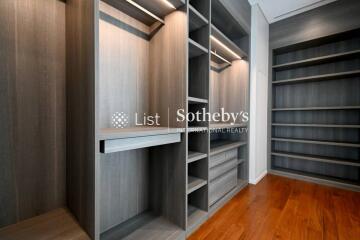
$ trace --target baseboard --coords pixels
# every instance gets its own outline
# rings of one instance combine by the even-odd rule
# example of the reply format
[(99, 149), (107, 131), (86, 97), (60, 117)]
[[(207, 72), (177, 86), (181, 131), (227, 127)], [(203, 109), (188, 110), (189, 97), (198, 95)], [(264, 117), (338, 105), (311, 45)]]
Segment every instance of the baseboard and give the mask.
[(256, 179), (251, 179), (250, 178), (249, 183), (255, 185), (261, 181), (267, 174), (268, 173), (266, 169), (264, 172), (259, 175)]

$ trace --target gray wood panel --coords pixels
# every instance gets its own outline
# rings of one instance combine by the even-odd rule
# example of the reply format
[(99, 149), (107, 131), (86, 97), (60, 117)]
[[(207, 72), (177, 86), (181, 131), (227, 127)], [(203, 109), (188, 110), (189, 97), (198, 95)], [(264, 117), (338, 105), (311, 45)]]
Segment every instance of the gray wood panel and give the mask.
[(100, 196), (101, 216), (101, 233), (149, 209), (150, 205), (149, 201), (150, 187), (150, 170), (149, 149), (141, 149), (139, 150), (135, 150), (103, 155), (101, 159), (100, 167), (101, 171), (101, 192)]
[[(101, 18), (99, 26), (99, 47), (100, 79), (99, 98), (100, 102), (99, 106), (100, 128), (107, 128), (112, 127), (112, 116), (117, 112), (122, 112), (127, 114), (129, 123), (127, 127), (134, 127), (136, 122), (135, 116), (136, 112), (141, 118), (145, 114), (149, 114), (149, 91), (150, 87), (149, 66), (149, 57), (150, 53), (148, 41), (102, 19)], [(138, 29), (147, 29), (147, 26), (137, 21), (126, 16), (121, 12), (102, 3), (101, 10), (118, 20), (123, 21)]]
[(272, 24), (270, 26), (270, 48), (273, 49), (309, 40), (353, 29), (360, 27), (360, 16), (357, 14), (360, 10), (360, 2), (356, 0), (345, 0), (337, 1), (295, 16), (289, 18)]
[(0, 227), (12, 223), (28, 218), (65, 205), (65, 3), (55, 0), (51, 1), (41, 0), (34, 2), (30, 0), (5, 0), (0, 2), (1, 22), (0, 54), (3, 59), (0, 66), (1, 72), (1, 131), (0, 135), (1, 187), (3, 193), (0, 198)]
[(67, 72), (67, 165), (67, 202), (68, 206), (86, 232), (94, 239), (99, 239), (98, 212), (98, 197), (100, 193), (98, 191), (98, 179), (99, 143), (96, 135), (98, 121), (97, 116), (98, 62), (98, 9), (98, 0), (83, 1), (79, 0), (66, 0), (66, 36), (67, 44), (66, 48)]
[(165, 24), (150, 41), (150, 94), (150, 113), (154, 114), (159, 112), (160, 118), (160, 124), (164, 126), (177, 127), (185, 128), (185, 122), (178, 122), (176, 119), (176, 110), (186, 108), (187, 89), (186, 85), (187, 70), (187, 50), (188, 46), (187, 29), (187, 15), (181, 10), (172, 13), (165, 17)]

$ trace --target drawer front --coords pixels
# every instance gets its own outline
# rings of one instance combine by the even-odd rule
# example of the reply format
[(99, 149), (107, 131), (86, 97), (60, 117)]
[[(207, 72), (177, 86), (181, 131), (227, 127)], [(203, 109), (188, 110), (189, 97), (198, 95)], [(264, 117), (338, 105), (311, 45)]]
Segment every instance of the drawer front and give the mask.
[(209, 164), (210, 168), (211, 168), (222, 163), (226, 161), (226, 155), (225, 153), (221, 153), (210, 157), (210, 161)]
[(224, 154), (226, 154), (226, 158), (227, 160), (237, 158), (238, 154), (238, 149), (234, 149), (229, 151), (228, 151)]
[(215, 203), (219, 200), (234, 188), (237, 186), (237, 168), (235, 168), (217, 179), (210, 183), (209, 188), (209, 206), (213, 205)]
[(237, 165), (237, 159), (235, 158), (232, 159), (227, 161), (210, 169), (209, 175), (210, 181), (212, 181), (217, 178), (224, 174), (232, 169), (234, 169)]
[(209, 165), (211, 169), (212, 168), (225, 162), (232, 159), (237, 158), (237, 153), (238, 153), (237, 149), (234, 149), (232, 150), (218, 154), (215, 155), (210, 157), (210, 161)]

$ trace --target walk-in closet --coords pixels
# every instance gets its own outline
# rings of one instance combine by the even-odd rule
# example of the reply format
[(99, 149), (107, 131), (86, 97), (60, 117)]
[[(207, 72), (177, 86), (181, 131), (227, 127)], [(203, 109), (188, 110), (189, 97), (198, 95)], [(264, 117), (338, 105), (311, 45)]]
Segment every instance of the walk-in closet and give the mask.
[[(6, 0), (6, 8), (16, 12), (18, 19), (28, 15), (27, 24), (38, 26), (45, 24), (48, 28), (40, 30), (49, 33), (55, 32), (51, 39), (61, 35), (56, 44), (48, 46), (48, 55), (37, 54), (47, 57), (39, 64), (46, 66), (58, 60), (58, 81), (48, 88), (58, 93), (56, 100), (63, 104), (49, 109), (54, 112), (53, 123), (59, 125), (57, 129), (62, 132), (54, 147), (58, 150), (54, 165), (43, 165), (43, 171), (49, 173), (54, 184), (44, 189), (40, 183), (49, 180), (28, 168), (27, 179), (33, 179), (29, 186), (38, 188), (37, 196), (29, 195), (26, 213), (12, 208), (11, 201), (18, 201), (18, 208), (27, 205), (14, 198), (17, 187), (9, 190), (1, 205), (7, 207), (7, 218), (1, 220), (0, 239), (20, 239), (31, 232), (39, 239), (48, 239), (59, 234), (66, 236), (105, 240), (118, 239), (184, 239), (196, 230), (210, 217), (248, 184), (248, 124), (240, 116), (235, 123), (230, 123), (232, 119), (214, 122), (210, 119), (182, 121), (178, 120), (178, 111), (182, 110), (184, 114), (201, 112), (212, 113), (224, 111), (239, 113), (249, 111), (249, 62), (250, 6), (247, 1), (239, 1), (245, 15), (240, 17), (233, 10), (233, 4), (220, 0), (90, 0), (45, 0), (40, 0), (34, 5), (28, 1), (12, 3)], [(10, 157), (7, 167), (21, 173), (21, 158), (16, 166), (11, 166)], [(26, 54), (31, 53), (32, 46), (22, 43), (20, 50)], [(54, 19), (47, 15), (43, 23), (37, 16), (46, 13), (56, 14)], [(29, 39), (36, 41), (36, 33), (22, 31), (22, 35), (29, 34)], [(39, 74), (52, 72), (45, 67), (38, 69)], [(19, 174), (13, 179), (7, 178), (9, 185), (23, 175)], [(25, 132), (26, 138), (34, 137), (35, 133)], [(15, 132), (14, 141), (18, 141), (19, 133)], [(53, 119), (45, 117), (40, 120), (45, 122)], [(11, 21), (10, 15), (4, 15), (7, 21)], [(27, 105), (19, 102), (21, 110)], [(27, 60), (37, 59), (35, 54)], [(49, 37), (44, 35), (44, 45)], [(44, 144), (48, 136), (42, 136)], [(46, 207), (39, 208), (41, 201)], [(43, 192), (49, 197), (41, 197)], [(37, 76), (29, 74), (31, 79)], [(59, 232), (53, 232), (59, 226)], [(9, 124), (12, 116), (8, 115)]]

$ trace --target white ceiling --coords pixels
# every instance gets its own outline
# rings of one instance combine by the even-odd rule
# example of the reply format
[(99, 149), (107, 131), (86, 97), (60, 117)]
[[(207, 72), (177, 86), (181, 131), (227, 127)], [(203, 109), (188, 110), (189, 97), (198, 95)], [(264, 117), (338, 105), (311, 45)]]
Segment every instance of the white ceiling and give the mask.
[(271, 23), (290, 17), (309, 10), (313, 9), (332, 2), (337, 0), (249, 0), (251, 5), (258, 4), (262, 10), (269, 23)]

